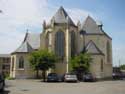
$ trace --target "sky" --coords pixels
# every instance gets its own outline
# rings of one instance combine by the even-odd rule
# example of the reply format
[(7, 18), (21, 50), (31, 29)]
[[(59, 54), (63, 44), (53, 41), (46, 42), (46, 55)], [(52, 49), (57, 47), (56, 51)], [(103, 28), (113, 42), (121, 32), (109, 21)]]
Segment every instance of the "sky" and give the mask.
[(44, 19), (48, 22), (61, 5), (62, 6), (63, 6), (68, 13), (72, 20), (76, 23), (77, 23), (79, 19), (82, 24), (88, 15), (92, 16), (96, 21), (101, 21), (103, 24), (103, 28), (106, 33), (110, 36), (112, 37), (112, 41), (113, 59), (113, 64), (114, 66), (118, 66), (120, 64), (125, 64), (125, 17), (125, 0), (0, 0), (0, 54), (5, 54), (13, 52), (20, 45), (24, 38), (26, 32), (28, 31), (34, 33), (41, 33), (42, 31), (42, 24)]

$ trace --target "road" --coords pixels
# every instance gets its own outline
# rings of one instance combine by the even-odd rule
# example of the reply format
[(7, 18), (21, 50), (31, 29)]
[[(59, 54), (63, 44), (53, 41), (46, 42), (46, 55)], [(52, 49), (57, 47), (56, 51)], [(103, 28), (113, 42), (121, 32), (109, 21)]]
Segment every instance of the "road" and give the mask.
[(6, 85), (5, 92), (2, 94), (125, 94), (125, 80), (113, 81), (108, 81), (92, 82), (88, 82), (72, 83), (46, 83), (42, 82), (39, 80), (8, 80), (6, 81)]

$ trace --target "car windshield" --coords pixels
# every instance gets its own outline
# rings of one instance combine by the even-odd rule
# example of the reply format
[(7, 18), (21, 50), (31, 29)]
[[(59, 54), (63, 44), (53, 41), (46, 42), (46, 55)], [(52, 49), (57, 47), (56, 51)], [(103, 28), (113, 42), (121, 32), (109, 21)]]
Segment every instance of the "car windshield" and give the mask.
[(47, 75), (49, 76), (57, 76), (57, 74), (53, 73), (49, 74)]
[(73, 73), (66, 73), (66, 75), (76, 75)]
[(3, 79), (1, 74), (0, 76), (0, 80)]

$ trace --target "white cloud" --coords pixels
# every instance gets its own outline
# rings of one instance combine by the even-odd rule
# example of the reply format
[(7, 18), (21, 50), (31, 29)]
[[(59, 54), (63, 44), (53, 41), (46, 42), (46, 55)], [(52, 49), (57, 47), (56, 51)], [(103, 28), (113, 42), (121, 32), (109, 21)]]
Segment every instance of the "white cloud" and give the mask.
[(13, 51), (19, 46), (23, 39), (26, 31), (22, 31), (22, 30), (27, 29), (26, 26), (30, 26), (31, 29), (36, 26), (38, 25), (38, 27), (42, 24), (42, 20), (45, 18), (43, 16), (45, 11), (46, 11), (47, 4), (47, 0), (0, 0), (0, 10), (4, 11), (2, 12), (4, 13), (0, 13), (0, 44), (0, 53), (9, 53)]

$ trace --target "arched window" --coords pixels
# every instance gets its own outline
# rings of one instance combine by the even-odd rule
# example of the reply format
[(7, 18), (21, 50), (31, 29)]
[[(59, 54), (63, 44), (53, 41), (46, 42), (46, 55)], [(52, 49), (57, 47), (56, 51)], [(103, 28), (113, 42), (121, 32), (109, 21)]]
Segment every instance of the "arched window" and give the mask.
[(111, 58), (110, 53), (111, 53), (110, 48), (110, 44), (108, 40), (107, 42), (107, 62), (110, 62), (110, 56)]
[(12, 68), (11, 66), (13, 72), (14, 68), (14, 57), (12, 57)]
[(75, 46), (75, 32), (73, 30), (71, 33), (71, 57), (74, 57), (75, 55), (75, 49), (76, 51)]
[(55, 36), (55, 52), (57, 56), (62, 57), (64, 56), (65, 43), (65, 39), (64, 32), (60, 31), (58, 31)]
[(24, 68), (24, 58), (21, 56), (19, 59), (19, 68)]
[(101, 67), (101, 71), (102, 73), (104, 68), (103, 65), (103, 59), (101, 59), (101, 65), (100, 69)]

